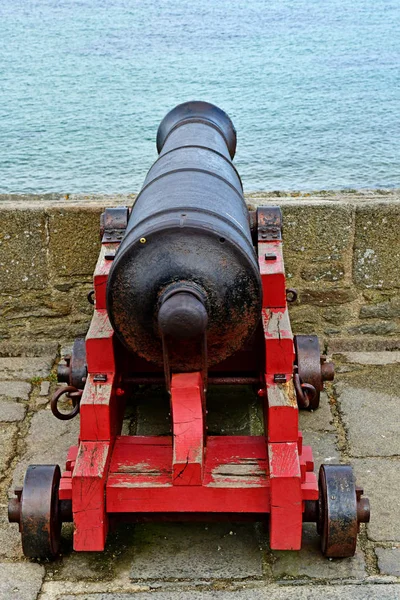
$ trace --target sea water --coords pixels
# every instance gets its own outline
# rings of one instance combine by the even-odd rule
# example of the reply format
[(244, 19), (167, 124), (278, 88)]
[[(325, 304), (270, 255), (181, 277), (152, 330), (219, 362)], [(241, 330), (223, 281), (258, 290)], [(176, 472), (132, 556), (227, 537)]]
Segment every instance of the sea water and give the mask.
[(155, 139), (157, 127), (164, 114), (178, 103), (194, 98), (213, 102), (229, 113), (238, 131), (238, 148), (235, 160), (247, 191), (289, 189), (390, 188), (400, 186), (400, 0), (152, 0), (0, 0), (0, 192), (138, 192), (146, 172), (156, 157)]

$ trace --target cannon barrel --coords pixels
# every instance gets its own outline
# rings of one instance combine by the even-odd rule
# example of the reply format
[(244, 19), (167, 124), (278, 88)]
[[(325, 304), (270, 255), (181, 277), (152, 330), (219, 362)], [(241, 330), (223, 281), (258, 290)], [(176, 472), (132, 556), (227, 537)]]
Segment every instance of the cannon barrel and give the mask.
[(170, 338), (169, 363), (174, 372), (199, 370), (201, 359), (193, 339), (206, 336), (208, 366), (217, 364), (242, 347), (254, 331), (261, 316), (261, 284), (256, 254), (252, 244), (248, 211), (245, 202), (240, 178), (232, 162), (236, 147), (236, 131), (228, 115), (216, 106), (205, 102), (194, 101), (181, 104), (168, 113), (159, 126), (157, 137), (158, 158), (148, 173), (143, 186), (133, 206), (125, 235), (113, 262), (107, 285), (107, 307), (109, 318), (118, 337), (129, 349), (159, 366), (163, 365), (163, 336)]

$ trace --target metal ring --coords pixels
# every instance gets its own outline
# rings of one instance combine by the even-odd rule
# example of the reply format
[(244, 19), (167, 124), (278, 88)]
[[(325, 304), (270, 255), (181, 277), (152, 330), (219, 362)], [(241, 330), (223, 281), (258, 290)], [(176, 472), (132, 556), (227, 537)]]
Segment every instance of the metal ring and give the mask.
[(316, 396), (316, 391), (315, 387), (310, 384), (301, 382), (300, 378), (298, 373), (295, 373), (293, 378), (296, 394), (299, 404), (303, 408), (309, 408), (311, 402), (312, 403)]
[(91, 290), (87, 295), (87, 299), (90, 304), (95, 305), (95, 301), (94, 297), (95, 293), (95, 290)]
[(296, 290), (292, 288), (288, 288), (287, 290), (286, 288), (286, 300), (287, 302), (292, 303), (296, 301), (298, 297), (297, 290)]
[[(67, 386), (59, 389), (55, 392), (51, 400), (50, 404), (53, 415), (60, 420), (71, 420), (79, 413), (80, 409), (80, 401), (83, 391), (78, 389), (73, 386)], [(61, 413), (58, 409), (58, 403), (62, 395), (68, 394), (71, 400), (72, 400), (73, 408), (69, 413)]]

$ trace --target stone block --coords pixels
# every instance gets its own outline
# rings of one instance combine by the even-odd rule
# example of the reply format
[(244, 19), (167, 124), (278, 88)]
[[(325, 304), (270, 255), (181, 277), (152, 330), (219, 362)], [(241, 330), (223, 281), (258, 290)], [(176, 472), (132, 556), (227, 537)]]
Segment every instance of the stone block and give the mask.
[(17, 207), (1, 209), (0, 230), (0, 288), (2, 293), (7, 292), (43, 289), (48, 285), (47, 238), (45, 214), (43, 209), (28, 208), (22, 204), (21, 208)]
[(278, 578), (295, 578), (296, 580), (312, 578), (321, 579), (350, 579), (363, 580), (366, 576), (364, 556), (359, 547), (354, 557), (343, 559), (328, 560), (321, 554), (320, 545), (320, 538), (316, 531), (316, 525), (308, 523), (303, 525), (303, 534), (302, 549), (299, 551), (272, 551), (275, 561), (272, 566), (273, 575)]
[(347, 363), (362, 365), (381, 365), (400, 364), (400, 351), (386, 351), (364, 352), (348, 352), (344, 353), (344, 358)]
[(58, 342), (56, 341), (42, 340), (29, 341), (29, 344), (25, 341), (4, 341), (0, 343), (0, 357), (26, 357), (28, 358), (33, 357), (52, 356), (56, 357), (58, 350)]
[(0, 600), (36, 600), (40, 591), (45, 574), (45, 568), (38, 564), (25, 562), (23, 563), (0, 563), (0, 570), (1, 574), (0, 581)]
[(381, 542), (400, 542), (400, 480), (399, 476), (400, 468), (400, 459), (376, 458), (368, 458), (366, 459), (352, 459), (351, 463), (354, 468), (357, 480), (357, 484), (363, 486), (365, 496), (370, 499), (371, 507), (371, 520), (367, 527), (368, 536), (371, 540)]
[(391, 203), (376, 203), (357, 206), (355, 221), (355, 238), (353, 272), (354, 283), (359, 286), (365, 288), (390, 289), (400, 287), (400, 212), (398, 202)]
[(32, 387), (30, 383), (22, 381), (0, 381), (0, 401), (3, 400), (13, 399), (28, 400)]
[(353, 287), (328, 287), (321, 289), (320, 286), (317, 288), (306, 288), (301, 291), (300, 298), (301, 303), (325, 307), (326, 306), (331, 306), (345, 304), (353, 302), (357, 297), (357, 293)]
[(262, 559), (254, 524), (232, 523), (164, 523), (162, 524), (144, 524), (135, 526), (132, 554), (131, 578), (135, 580), (185, 579), (242, 579), (262, 576)]
[(24, 404), (18, 403), (15, 401), (2, 401), (0, 398), (0, 422), (17, 422), (23, 420), (25, 416), (26, 411), (26, 407)]
[(28, 380), (38, 377), (46, 377), (49, 375), (55, 359), (55, 356), (44, 356), (40, 357), (4, 357), (0, 358), (0, 379), (7, 380), (17, 379)]
[[(289, 305), (289, 312), (291, 325), (293, 333), (298, 333), (300, 329), (304, 330), (305, 329), (314, 332), (319, 325), (321, 320), (320, 317), (320, 311), (316, 307), (305, 304), (295, 303), (297, 304)], [(302, 299), (300, 294), (300, 301)]]
[(325, 308), (322, 312), (322, 316), (325, 321), (333, 325), (338, 326), (343, 325), (349, 322), (353, 317), (353, 311), (351, 306), (341, 305), (339, 306), (334, 306)]
[(50, 391), (50, 381), (42, 381), (40, 387), (39, 395), (43, 397), (44, 396), (48, 396), (48, 395)]
[(400, 317), (400, 297), (393, 297), (392, 299), (386, 302), (382, 302), (375, 304), (365, 305), (360, 308), (360, 312), (359, 316), (366, 319), (373, 318), (387, 319), (391, 319)]
[(100, 248), (100, 241), (99, 234), (101, 208), (97, 206), (86, 206), (50, 207), (46, 210), (49, 220), (49, 241), (50, 267), (52, 276), (57, 278), (62, 277), (78, 276), (84, 278), (91, 278), (98, 256)]
[[(28, 339), (38, 339), (46, 337), (47, 338), (56, 339), (60, 341), (67, 340), (72, 338), (85, 336), (88, 330), (90, 323), (90, 316), (76, 311), (67, 317), (47, 319), (36, 319), (30, 327), (29, 331), (26, 335)], [(15, 329), (14, 335), (16, 335), (19, 329)]]
[(340, 404), (350, 446), (351, 455), (357, 457), (398, 455), (400, 448), (399, 442), (400, 436), (400, 398), (393, 393), (392, 395), (362, 387), (357, 388), (347, 385), (342, 388), (340, 399)]
[(368, 336), (364, 337), (356, 337), (344, 336), (335, 338), (325, 339), (328, 349), (331, 354), (345, 352), (383, 352), (397, 350), (400, 346), (400, 341), (399, 337)]
[(375, 550), (378, 560), (378, 566), (381, 574), (393, 576), (400, 577), (400, 547), (394, 547), (392, 548), (376, 548)]
[(45, 291), (26, 292), (22, 295), (12, 295), (3, 296), (1, 303), (2, 307), (1, 316), (6, 324), (10, 327), (30, 319), (34, 324), (34, 319), (46, 319), (58, 317), (64, 317), (71, 312), (71, 304), (66, 297), (66, 295), (50, 288)]
[(348, 333), (353, 336), (362, 335), (375, 335), (379, 336), (392, 335), (396, 334), (400, 332), (400, 326), (394, 321), (376, 321), (374, 322), (366, 323), (348, 328)]

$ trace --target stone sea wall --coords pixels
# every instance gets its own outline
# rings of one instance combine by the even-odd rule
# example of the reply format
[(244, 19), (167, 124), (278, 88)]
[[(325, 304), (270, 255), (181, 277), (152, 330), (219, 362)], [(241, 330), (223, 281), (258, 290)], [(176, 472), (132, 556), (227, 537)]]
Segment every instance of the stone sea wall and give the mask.
[[(263, 204), (277, 204), (281, 206), (284, 218), (284, 254), (288, 286), (298, 290), (298, 300), (290, 306), (292, 328), (295, 333), (316, 332), (329, 350), (352, 349), (387, 349), (400, 348), (400, 190), (390, 191), (291, 193), (256, 193), (246, 197), (250, 209)], [(99, 215), (105, 207), (132, 203), (135, 195), (72, 195), (16, 196), (0, 195), (0, 338), (14, 342), (48, 340), (61, 342), (86, 333), (93, 309), (85, 298), (92, 287), (92, 276), (99, 250)]]

